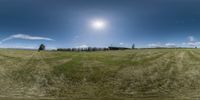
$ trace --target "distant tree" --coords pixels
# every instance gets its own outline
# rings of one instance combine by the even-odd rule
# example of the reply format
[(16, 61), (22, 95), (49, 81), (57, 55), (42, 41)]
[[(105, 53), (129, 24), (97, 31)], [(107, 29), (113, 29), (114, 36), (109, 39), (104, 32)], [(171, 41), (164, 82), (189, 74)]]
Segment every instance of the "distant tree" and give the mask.
[(104, 52), (105, 51), (109, 50), (109, 48), (103, 48)]
[(88, 51), (92, 51), (92, 47), (88, 47)]
[(96, 47), (94, 47), (93, 46), (92, 51), (96, 51)]
[(39, 47), (38, 51), (46, 50), (45, 49), (45, 45), (43, 44), (42, 43)]
[(135, 49), (135, 44), (133, 44), (132, 47), (132, 49)]
[(72, 51), (76, 51), (76, 48), (72, 48)]

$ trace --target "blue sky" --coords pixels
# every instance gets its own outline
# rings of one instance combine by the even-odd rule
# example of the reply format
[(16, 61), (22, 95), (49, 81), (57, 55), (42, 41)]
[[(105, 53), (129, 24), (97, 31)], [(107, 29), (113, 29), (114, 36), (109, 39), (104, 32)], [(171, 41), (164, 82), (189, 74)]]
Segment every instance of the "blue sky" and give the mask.
[[(200, 5), (200, 0), (0, 0), (0, 47), (11, 48), (37, 48), (39, 44), (44, 43), (49, 48), (85, 47), (89, 46), (96, 47), (106, 47), (111, 45), (131, 47), (134, 42), (137, 47), (151, 47), (162, 46), (169, 47), (173, 46), (192, 47), (200, 45)], [(101, 30), (94, 27), (92, 23), (95, 21), (103, 21), (104, 26)]]

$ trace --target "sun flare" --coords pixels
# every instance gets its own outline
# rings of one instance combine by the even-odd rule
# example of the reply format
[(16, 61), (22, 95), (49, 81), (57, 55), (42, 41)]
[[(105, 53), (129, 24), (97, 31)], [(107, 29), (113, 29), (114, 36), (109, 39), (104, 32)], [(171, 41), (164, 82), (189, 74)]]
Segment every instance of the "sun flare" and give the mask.
[(105, 21), (101, 20), (96, 20), (92, 22), (92, 27), (95, 29), (99, 29), (97, 30), (103, 29), (107, 26), (106, 25)]

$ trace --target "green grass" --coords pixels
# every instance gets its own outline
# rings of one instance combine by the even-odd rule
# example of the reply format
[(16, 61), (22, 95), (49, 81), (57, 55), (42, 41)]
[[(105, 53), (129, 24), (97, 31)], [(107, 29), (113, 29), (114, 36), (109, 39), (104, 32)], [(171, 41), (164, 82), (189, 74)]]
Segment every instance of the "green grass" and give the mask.
[(183, 99), (200, 98), (200, 49), (144, 49), (120, 51), (109, 51), (87, 52), (57, 52), (45, 51), (41, 52), (24, 50), (14, 50), (0, 49), (0, 97), (11, 97), (15, 98), (20, 97), (25, 98), (29, 97), (44, 98), (120, 98), (176, 98)]

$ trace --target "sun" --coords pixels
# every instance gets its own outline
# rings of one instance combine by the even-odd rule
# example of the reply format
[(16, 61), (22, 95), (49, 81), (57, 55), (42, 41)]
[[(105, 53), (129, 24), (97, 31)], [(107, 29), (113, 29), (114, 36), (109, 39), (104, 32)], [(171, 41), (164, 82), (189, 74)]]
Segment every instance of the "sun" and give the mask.
[(96, 20), (92, 22), (92, 27), (95, 29), (100, 30), (105, 28), (106, 26), (106, 22), (102, 20)]

